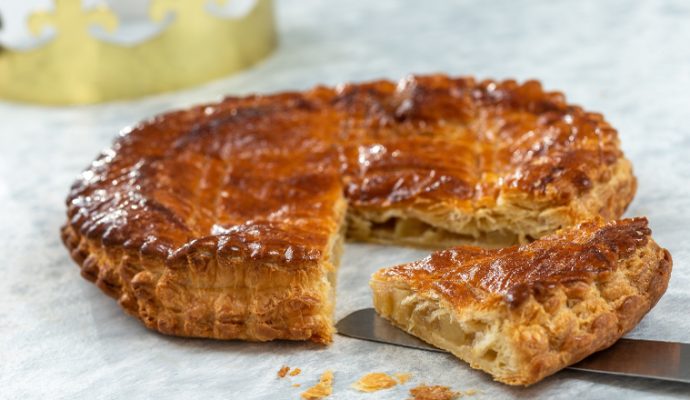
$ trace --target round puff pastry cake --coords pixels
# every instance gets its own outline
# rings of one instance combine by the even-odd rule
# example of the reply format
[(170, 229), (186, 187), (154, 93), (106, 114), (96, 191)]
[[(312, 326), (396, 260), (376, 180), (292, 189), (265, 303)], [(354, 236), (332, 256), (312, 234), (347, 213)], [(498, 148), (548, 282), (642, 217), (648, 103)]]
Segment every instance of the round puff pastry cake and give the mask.
[(562, 93), (543, 91), (539, 82), (484, 81), (435, 75), (412, 77), (399, 82), (380, 81), (299, 92), (225, 99), (221, 102), (158, 116), (125, 132), (82, 173), (67, 198), (68, 218), (61, 235), (84, 277), (92, 281), (150, 328), (173, 335), (264, 341), (276, 339), (309, 340), (323, 344), (331, 341), (336, 267), (343, 238), (436, 247), (467, 243), (495, 247), (529, 242), (557, 230), (594, 217), (614, 219), (620, 216), (634, 195), (636, 185), (630, 165), (621, 152), (616, 132), (600, 115), (566, 103)]

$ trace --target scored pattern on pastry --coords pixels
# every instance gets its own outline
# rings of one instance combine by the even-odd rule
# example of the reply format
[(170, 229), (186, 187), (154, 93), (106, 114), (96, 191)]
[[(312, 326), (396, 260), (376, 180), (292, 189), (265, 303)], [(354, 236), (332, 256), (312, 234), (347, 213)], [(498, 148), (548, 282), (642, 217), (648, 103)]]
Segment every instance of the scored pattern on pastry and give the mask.
[(123, 133), (75, 182), (67, 199), (68, 219), (61, 236), (86, 277), (119, 301), (121, 307), (155, 330), (174, 335), (253, 340), (293, 339), (331, 342), (335, 274), (343, 238), (435, 247), (469, 243), (495, 247), (527, 242), (595, 216), (613, 220), (621, 215), (634, 195), (636, 185), (631, 166), (621, 153), (616, 132), (600, 115), (566, 103), (563, 94), (543, 91), (539, 82), (487, 81), (433, 75), (407, 78), (399, 83), (383, 81), (262, 96), (248, 96), (158, 116)]

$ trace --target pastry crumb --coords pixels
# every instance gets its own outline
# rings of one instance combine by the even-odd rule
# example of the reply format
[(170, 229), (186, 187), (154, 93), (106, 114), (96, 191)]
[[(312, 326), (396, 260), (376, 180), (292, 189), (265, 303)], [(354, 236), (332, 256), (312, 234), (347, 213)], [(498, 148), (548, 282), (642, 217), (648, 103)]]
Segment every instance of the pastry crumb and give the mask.
[(331, 370), (326, 370), (321, 376), (319, 382), (315, 385), (309, 388), (301, 394), (301, 398), (305, 400), (318, 400), (327, 397), (332, 393), (333, 373)]
[(284, 378), (287, 374), (290, 368), (286, 365), (283, 365), (279, 370), (276, 375), (280, 378)]
[(398, 382), (394, 378), (389, 375), (385, 373), (380, 372), (368, 373), (370, 374), (365, 375), (352, 385), (352, 387), (360, 391), (365, 392), (373, 392), (381, 390), (390, 388), (396, 386)]
[(471, 389), (467, 390), (462, 394), (468, 396), (472, 396), (478, 394), (478, 391), (474, 389)]
[(299, 387), (302, 385), (298, 383), (296, 383), (291, 386), (293, 387)]
[(434, 386), (420, 385), (416, 387), (411, 389), (410, 388), (410, 393), (413, 397), (408, 400), (453, 400), (458, 398), (461, 394), (457, 392), (452, 391), (449, 387), (443, 386)]
[(398, 380), (399, 384), (404, 384), (409, 381), (411, 377), (411, 373), (396, 373), (392, 375)]
[(301, 373), (301, 369), (299, 368), (295, 368), (288, 374), (291, 376), (295, 376), (300, 374)]

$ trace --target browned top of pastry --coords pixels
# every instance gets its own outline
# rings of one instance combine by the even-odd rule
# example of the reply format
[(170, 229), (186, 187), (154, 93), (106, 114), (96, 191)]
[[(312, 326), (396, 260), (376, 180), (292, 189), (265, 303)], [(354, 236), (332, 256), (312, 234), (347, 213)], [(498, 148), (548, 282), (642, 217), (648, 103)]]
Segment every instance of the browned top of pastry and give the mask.
[(530, 244), (491, 250), (468, 246), (462, 246), (437, 252), (419, 261), (386, 269), (379, 273), (382, 279), (402, 279), (418, 292), (433, 291), (458, 307), (472, 301), (484, 299), (488, 296), (498, 294), (513, 306), (518, 305), (532, 293), (555, 284), (579, 281), (594, 281), (601, 275), (615, 270), (619, 260), (629, 257), (638, 249), (646, 246), (651, 234), (646, 218), (636, 218), (613, 221), (607, 223), (591, 221), (543, 238)]
[(440, 201), (465, 209), (492, 207), (499, 195), (518, 195), (557, 206), (589, 190), (593, 182), (602, 179), (604, 167), (621, 157), (616, 132), (597, 114), (585, 112), (579, 107), (566, 104), (562, 93), (543, 91), (539, 82), (484, 81), (435, 75), (409, 78), (397, 83), (382, 81), (331, 88), (320, 87), (304, 92), (226, 99), (222, 102), (163, 115), (145, 122), (122, 134), (79, 178), (67, 198), (69, 223), (88, 238), (101, 240), (105, 245), (138, 248), (145, 253), (167, 256), (200, 245), (249, 259), (289, 263), (316, 262), (324, 252), (329, 237), (337, 228), (335, 206), (344, 194), (351, 207), (382, 209), (395, 206), (423, 208)]

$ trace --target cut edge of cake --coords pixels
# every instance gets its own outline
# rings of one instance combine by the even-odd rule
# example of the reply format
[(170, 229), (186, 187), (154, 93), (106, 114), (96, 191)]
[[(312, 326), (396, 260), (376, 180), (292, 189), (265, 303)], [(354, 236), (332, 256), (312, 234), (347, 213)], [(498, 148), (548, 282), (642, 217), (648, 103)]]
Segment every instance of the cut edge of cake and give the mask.
[(500, 193), (493, 207), (478, 207), (473, 205), (460, 207), (449, 202), (443, 202), (429, 206), (422, 202), (402, 207), (392, 206), (385, 210), (351, 208), (348, 214), (347, 237), (359, 241), (437, 249), (460, 245), (475, 245), (487, 248), (498, 248), (527, 243), (557, 230), (580, 222), (599, 217), (609, 220), (617, 219), (624, 213), (635, 194), (637, 186), (630, 161), (621, 156), (611, 167), (607, 167), (599, 180), (585, 194), (575, 197), (565, 204), (526, 197), (522, 192)]

